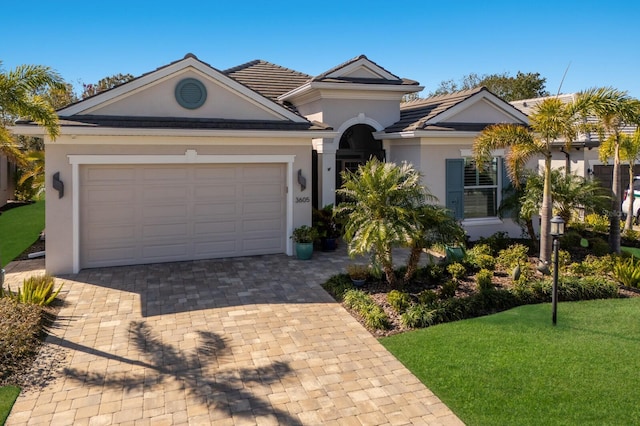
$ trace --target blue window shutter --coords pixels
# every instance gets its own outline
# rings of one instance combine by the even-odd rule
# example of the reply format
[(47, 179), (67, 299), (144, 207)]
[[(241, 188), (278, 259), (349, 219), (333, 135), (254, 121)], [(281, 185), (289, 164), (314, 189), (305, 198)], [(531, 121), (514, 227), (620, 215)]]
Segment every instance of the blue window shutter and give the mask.
[[(501, 190), (502, 198), (501, 197), (502, 202), (508, 197), (515, 195), (515, 188), (510, 179), (508, 175), (506, 166), (506, 162), (504, 158), (500, 158), (501, 167), (502, 175), (502, 186)], [(512, 208), (512, 209), (502, 211), (501, 214), (502, 217), (511, 218), (517, 218), (517, 210)]]
[(446, 159), (446, 207), (453, 212), (454, 218), (460, 220), (464, 218), (464, 159)]

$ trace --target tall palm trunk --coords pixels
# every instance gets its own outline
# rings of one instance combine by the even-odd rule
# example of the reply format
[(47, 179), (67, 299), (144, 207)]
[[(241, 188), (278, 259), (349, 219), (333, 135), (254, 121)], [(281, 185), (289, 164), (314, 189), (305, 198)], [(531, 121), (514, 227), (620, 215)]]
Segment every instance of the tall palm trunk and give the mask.
[(630, 161), (629, 164), (630, 167), (629, 172), (629, 186), (628, 184), (629, 191), (627, 196), (630, 197), (629, 202), (628, 210), (626, 213), (626, 219), (624, 229), (629, 230), (633, 229), (633, 225), (635, 218), (633, 214), (634, 210), (635, 193), (634, 188), (634, 172), (633, 174), (634, 166), (634, 161)]
[(545, 154), (545, 168), (544, 177), (543, 196), (541, 210), (540, 248), (540, 261), (546, 264), (549, 264), (551, 259), (552, 245), (552, 241), (550, 237), (550, 221), (552, 214), (551, 178), (551, 154)]
[(610, 248), (613, 253), (620, 254), (621, 250), (620, 237), (621, 237), (620, 228), (620, 219), (621, 197), (619, 173), (620, 165), (620, 157), (619, 136), (616, 134), (616, 141), (614, 151), (613, 178), (612, 189), (612, 202), (610, 214), (609, 241)]

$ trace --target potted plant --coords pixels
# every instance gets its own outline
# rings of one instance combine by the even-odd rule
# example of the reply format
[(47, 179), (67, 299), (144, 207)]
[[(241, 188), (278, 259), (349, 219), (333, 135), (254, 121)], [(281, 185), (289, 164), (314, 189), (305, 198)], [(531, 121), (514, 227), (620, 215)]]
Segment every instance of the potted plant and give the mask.
[(297, 258), (303, 260), (307, 260), (311, 258), (313, 251), (313, 243), (318, 237), (318, 231), (313, 227), (307, 225), (303, 225), (295, 229), (294, 230), (291, 237), (296, 244), (296, 254)]
[(347, 266), (347, 273), (356, 287), (360, 287), (360, 286), (364, 285), (369, 274), (369, 270), (367, 266), (359, 264), (351, 264)]
[(337, 247), (337, 240), (340, 235), (340, 226), (334, 214), (333, 204), (329, 204), (321, 209), (314, 209), (313, 214), (313, 219), (314, 225), (317, 229), (323, 251), (334, 251)]

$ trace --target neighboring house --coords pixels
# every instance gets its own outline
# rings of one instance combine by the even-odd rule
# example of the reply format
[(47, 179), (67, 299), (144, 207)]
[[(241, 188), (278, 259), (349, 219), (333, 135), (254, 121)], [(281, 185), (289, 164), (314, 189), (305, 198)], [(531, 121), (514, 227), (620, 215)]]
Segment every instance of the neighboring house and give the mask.
[[(564, 140), (559, 140), (553, 143), (552, 158), (552, 168), (560, 168), (583, 177), (592, 177), (598, 179), (602, 186), (608, 189), (612, 189), (613, 170), (612, 159), (605, 165), (599, 158), (599, 151), (600, 141), (597, 133), (582, 133), (577, 136), (576, 141), (571, 142), (571, 149), (566, 149)], [(528, 115), (532, 113), (534, 107), (547, 98), (543, 97), (510, 102), (512, 105)], [(623, 165), (621, 175), (622, 187), (626, 188), (628, 184), (628, 165)], [(575, 101), (577, 93), (563, 94), (557, 96), (565, 103), (571, 103)], [(532, 168), (537, 167), (541, 170), (544, 166), (544, 159), (540, 158), (531, 163)], [(632, 135), (636, 126), (627, 126), (621, 131)], [(588, 117), (587, 122), (595, 123), (597, 119), (593, 117)], [(640, 175), (640, 164), (636, 170)]]
[(8, 160), (6, 156), (0, 154), (0, 208), (10, 200), (14, 199), (16, 166)]
[[(503, 170), (503, 152), (497, 152), (489, 170), (479, 173), (470, 159), (473, 139), (486, 125), (505, 122), (527, 124), (526, 115), (484, 88), (401, 104), (401, 96), (423, 90), (417, 82), (398, 77), (362, 55), (314, 77), (263, 61), (255, 61), (221, 72), (190, 54), (180, 60), (60, 110), (61, 135), (53, 142), (32, 122), (18, 122), (13, 131), (46, 138), (47, 227), (47, 272), (54, 274), (77, 272), (82, 268), (276, 253), (294, 254), (290, 235), (295, 227), (311, 223), (311, 208), (336, 202), (335, 190), (340, 186), (340, 171), (353, 170), (372, 156), (389, 161), (410, 162), (423, 173), (425, 186), (452, 210), (473, 239), (503, 230), (517, 236), (522, 232), (513, 221), (496, 216), (503, 188), (509, 184)], [(65, 186), (63, 191), (54, 188), (55, 177)]]

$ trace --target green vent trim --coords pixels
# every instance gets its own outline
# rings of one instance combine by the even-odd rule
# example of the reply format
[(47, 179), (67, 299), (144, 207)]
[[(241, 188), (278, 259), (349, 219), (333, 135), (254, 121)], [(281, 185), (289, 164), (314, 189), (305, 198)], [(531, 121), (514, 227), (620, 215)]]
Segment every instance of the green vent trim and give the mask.
[(203, 105), (207, 97), (207, 92), (205, 86), (200, 81), (193, 78), (187, 78), (182, 80), (176, 85), (175, 94), (176, 101), (183, 107), (189, 109), (196, 109)]

